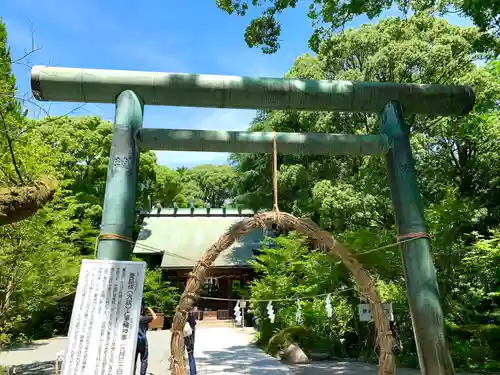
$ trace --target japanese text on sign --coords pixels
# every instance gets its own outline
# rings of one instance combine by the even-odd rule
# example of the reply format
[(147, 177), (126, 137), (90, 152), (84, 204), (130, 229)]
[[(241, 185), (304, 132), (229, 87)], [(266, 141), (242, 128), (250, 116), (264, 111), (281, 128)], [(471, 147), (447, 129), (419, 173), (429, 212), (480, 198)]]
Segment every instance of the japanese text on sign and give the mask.
[[(366, 303), (367, 304), (359, 304), (358, 307), (360, 321), (369, 322), (373, 321), (373, 318), (371, 309), (370, 305)], [(393, 311), (391, 303), (383, 303), (382, 306), (384, 312), (386, 316), (389, 321), (393, 321), (394, 319)]]
[(62, 375), (132, 375), (134, 361), (146, 263), (142, 262), (89, 260), (83, 260), (73, 308), (68, 337), (68, 345), (62, 366)]

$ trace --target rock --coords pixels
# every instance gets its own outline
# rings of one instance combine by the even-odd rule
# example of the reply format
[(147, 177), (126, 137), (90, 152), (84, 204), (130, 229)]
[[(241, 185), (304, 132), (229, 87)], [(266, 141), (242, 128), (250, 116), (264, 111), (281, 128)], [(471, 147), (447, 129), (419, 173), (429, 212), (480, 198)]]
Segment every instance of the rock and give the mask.
[(296, 344), (290, 344), (284, 351), (282, 357), (281, 355), (281, 360), (286, 363), (291, 364), (297, 364), (308, 363), (309, 359), (302, 349)]

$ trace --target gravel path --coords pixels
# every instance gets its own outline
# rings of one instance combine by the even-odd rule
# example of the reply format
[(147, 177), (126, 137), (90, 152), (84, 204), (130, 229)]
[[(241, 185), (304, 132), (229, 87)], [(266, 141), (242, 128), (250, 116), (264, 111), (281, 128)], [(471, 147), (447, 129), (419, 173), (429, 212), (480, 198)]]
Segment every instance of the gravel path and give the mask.
[[(330, 375), (334, 374), (351, 375), (378, 375), (378, 367), (360, 362), (317, 362), (305, 365), (287, 366), (267, 355), (251, 344), (254, 332), (250, 329), (241, 329), (225, 327), (198, 327), (196, 336), (195, 355), (197, 359), (198, 375)], [(55, 375), (55, 357), (57, 352), (64, 350), (66, 343), (66, 338), (54, 338), (49, 340), (38, 341), (28, 346), (14, 348), (8, 351), (0, 352), (0, 365), (14, 367), (10, 374), (23, 375)], [(149, 341), (149, 372), (154, 375), (169, 375), (168, 366), (170, 335), (170, 331), (154, 331), (148, 333)], [(419, 375), (419, 370), (397, 369), (397, 375)]]

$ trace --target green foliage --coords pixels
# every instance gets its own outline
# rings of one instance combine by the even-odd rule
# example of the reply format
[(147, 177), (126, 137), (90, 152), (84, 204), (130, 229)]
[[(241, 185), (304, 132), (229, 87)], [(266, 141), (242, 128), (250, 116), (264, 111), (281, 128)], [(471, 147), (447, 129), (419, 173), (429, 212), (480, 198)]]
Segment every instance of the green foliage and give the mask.
[[(453, 26), (442, 20), (423, 15), (405, 20), (390, 18), (339, 34), (324, 42), (321, 52), (316, 58), (306, 55), (299, 57), (288, 75), (306, 78), (347, 79), (425, 83), (471, 83), (477, 88), (477, 105), (474, 111), (467, 117), (437, 118), (413, 117), (407, 119), (413, 135), (412, 142), (424, 197), (428, 203), (439, 202), (447, 189), (459, 188), (461, 195), (479, 192), (475, 199), (478, 204), (489, 205), (496, 195), (495, 175), (497, 163), (491, 163), (498, 155), (498, 106), (493, 98), (499, 97), (497, 72), (498, 64), (494, 62), (482, 68), (476, 67), (473, 61), (484, 55), (473, 46), (482, 34), (476, 29)], [(363, 157), (278, 156), (278, 163), (280, 175), (279, 184), (281, 209), (312, 218), (320, 223), (325, 229), (339, 231), (370, 227), (391, 229), (393, 222), (384, 162), (380, 159)], [(303, 131), (337, 133), (376, 133), (378, 129), (376, 117), (354, 113), (327, 113), (300, 111), (270, 111), (252, 124), (251, 130)], [(268, 155), (246, 154), (232, 156), (238, 174), (235, 187), (235, 200), (253, 208), (268, 208), (272, 206), (271, 160)], [(485, 190), (482, 181), (486, 178), (494, 183)], [(487, 215), (497, 214), (492, 209)]]
[(71, 243), (67, 243), (61, 235), (63, 231), (56, 222), (52, 222), (52, 216), (50, 210), (43, 210), (32, 218), (15, 224), (0, 227), (0, 237), (2, 241), (0, 256), (0, 308), (1, 344), (7, 344), (22, 332), (24, 326), (26, 331), (37, 314), (52, 304), (54, 296), (70, 292), (75, 286), (75, 277), (78, 272), (81, 259), (77, 250)]
[[(318, 56), (300, 55), (287, 76), (311, 79), (346, 79), (384, 82), (466, 84), (476, 87), (477, 102), (469, 116), (442, 118), (415, 116), (406, 118), (412, 136), (411, 140), (426, 214), (452, 352), (457, 368), (492, 371), (499, 367), (499, 315), (500, 165), (500, 61), (490, 61), (494, 31), (454, 26), (427, 13), (428, 8), (446, 5), (450, 2), (416, 1), (410, 5), (419, 13), (407, 19), (391, 18), (333, 35), (320, 24), (339, 26), (360, 13), (374, 17), (393, 4), (404, 5), (408, 2), (339, 2), (329, 0), (313, 2), (310, 18), (320, 22), (311, 41)], [(0, 146), (0, 187), (30, 183), (45, 175), (55, 175), (61, 184), (53, 201), (28, 220), (0, 228), (0, 345), (64, 332), (67, 312), (58, 312), (54, 297), (74, 290), (81, 259), (92, 255), (101, 217), (113, 125), (94, 117), (48, 117), (42, 120), (29, 120), (17, 101), (4, 25), (0, 23), (0, 99), (2, 110)], [(312, 218), (350, 248), (375, 277), (383, 300), (393, 303), (397, 361), (414, 367), (418, 362), (405, 292), (405, 285), (399, 250), (393, 246), (395, 230), (384, 162), (381, 158), (279, 155), (279, 209)], [(232, 287), (243, 296), (249, 296), (260, 329), (259, 343), (275, 354), (290, 342), (297, 342), (308, 352), (326, 352), (332, 357), (351, 357), (374, 360), (376, 355), (373, 325), (359, 322), (357, 315), (358, 294), (349, 274), (339, 260), (312, 248), (308, 240), (292, 233), (265, 247), (253, 265), (259, 277), (248, 288), (236, 283)], [(213, 208), (229, 202), (255, 209), (272, 208), (271, 156), (256, 154), (232, 155), (233, 166), (204, 166), (174, 170), (158, 165), (153, 152), (143, 152), (140, 159), (137, 203), (142, 204), (148, 197), (164, 206), (210, 203)], [(296, 111), (260, 111), (250, 126), (251, 131), (316, 132), (359, 134), (377, 134), (378, 118), (367, 114)], [(276, 15), (297, 3), (293, 1), (269, 1), (269, 10), (246, 31), (249, 46), (266, 45), (269, 53), (279, 48)], [(147, 271), (144, 290), (144, 301), (155, 310), (170, 315), (179, 297), (178, 290), (161, 279), (161, 270)], [(495, 25), (495, 4), (478, 1), (468, 8), (468, 3), (457, 0), (454, 7), (471, 16), (483, 29)], [(331, 292), (334, 318), (327, 318), (323, 299), (301, 300), (302, 323), (296, 323), (296, 298)], [(220, 1), (217, 5), (229, 12), (245, 13), (250, 6), (244, 1)], [(271, 325), (262, 299), (289, 299), (274, 303), (276, 321)]]
[(231, 198), (235, 179), (235, 171), (231, 166), (227, 165), (218, 166), (212, 165), (199, 165), (184, 172), (182, 177), (184, 183), (193, 183), (200, 188), (198, 195), (191, 195), (195, 198), (201, 199), (203, 202), (208, 203), (213, 207), (221, 207)]
[[(280, 237), (276, 239), (276, 246), (263, 248), (261, 253), (253, 264), (256, 271), (261, 273), (261, 277), (251, 284), (252, 311), (258, 322), (260, 332), (259, 341), (271, 354), (275, 354), (293, 339), (298, 341), (307, 352), (320, 351), (339, 356), (343, 353), (343, 347), (340, 340), (351, 328), (347, 325), (354, 315), (341, 291), (343, 286), (351, 284), (341, 265), (325, 253), (310, 251), (307, 240), (293, 233), (286, 237)], [(295, 314), (297, 307), (296, 297), (321, 294), (326, 292), (332, 292), (332, 303), (335, 319), (329, 319), (326, 314), (324, 300), (307, 300), (301, 301), (303, 321), (301, 325), (308, 333), (303, 335), (303, 329), (289, 329), (297, 325)], [(277, 314), (274, 324), (270, 323), (267, 317), (266, 305), (255, 301), (267, 299), (292, 299), (289, 301), (272, 303)], [(333, 293), (338, 290), (338, 294)]]
[(154, 194), (157, 200), (156, 204), (159, 203), (164, 207), (172, 207), (174, 202), (177, 202), (181, 207), (186, 204), (184, 196), (182, 195), (183, 187), (181, 176), (177, 171), (174, 171), (165, 166), (156, 166), (156, 182)]
[(220, 208), (232, 197), (232, 191), (235, 180), (235, 173), (233, 168), (227, 165), (218, 166), (214, 165), (200, 165), (189, 169), (182, 169), (174, 171), (164, 166), (157, 166), (156, 173), (156, 186), (154, 194), (158, 203), (165, 207), (172, 207), (174, 202), (180, 207), (189, 207), (192, 202), (196, 207), (203, 207), (205, 203), (209, 203), (213, 207)]
[(459, 327), (455, 326), (448, 327), (449, 336), (449, 340), (454, 357), (455, 365), (460, 368), (468, 368), (472, 370), (476, 370), (496, 371), (500, 370), (500, 352), (498, 349), (498, 341), (500, 338), (500, 326), (496, 325), (488, 325), (484, 325)]
[(148, 269), (145, 276), (143, 296), (144, 303), (156, 312), (161, 312), (167, 316), (173, 316), (174, 309), (178, 302), (180, 295), (179, 290), (166, 281), (162, 280), (161, 269)]
[[(500, 161), (499, 61), (491, 61), (481, 66), (475, 65), (476, 61), (487, 57), (480, 45), (485, 33), (473, 27), (458, 27), (424, 13), (406, 19), (390, 18), (328, 37), (320, 42), (317, 56), (304, 55), (299, 57), (287, 76), (311, 79), (344, 79), (388, 82), (470, 84), (476, 88), (477, 101), (474, 110), (468, 116), (443, 118), (406, 117), (412, 136), (411, 140), (427, 218), (446, 321), (450, 327), (449, 338), (457, 367), (472, 370), (493, 370), (498, 364), (496, 345), (491, 340), (500, 324), (497, 311), (500, 280), (497, 255), (500, 206), (498, 184)], [(280, 209), (313, 219), (358, 254), (358, 258), (377, 278), (377, 285), (384, 300), (392, 302), (395, 318), (393, 329), (397, 344), (395, 349), (399, 365), (416, 366), (418, 361), (405, 291), (406, 287), (398, 247), (385, 246), (395, 242), (395, 231), (384, 161), (377, 158), (357, 157), (329, 157), (278, 155)], [(373, 325), (357, 321), (358, 297), (343, 266), (325, 258), (318, 260), (318, 253), (308, 249), (305, 240), (290, 237), (278, 240), (279, 249), (267, 249), (254, 267), (263, 276), (250, 287), (253, 300), (294, 297), (334, 291), (337, 325), (326, 325), (322, 301), (302, 303), (303, 325), (308, 334), (290, 335), (287, 330), (298, 326), (295, 321), (296, 303), (275, 303), (276, 322), (272, 325), (266, 317), (265, 305), (253, 308), (260, 326), (260, 343), (274, 353), (291, 340), (300, 341), (306, 350), (322, 350), (336, 356), (350, 356), (374, 361)], [(295, 111), (266, 111), (258, 114), (251, 126), (252, 131), (272, 130), (288, 132), (366, 133), (375, 135), (378, 131), (377, 118), (366, 114)], [(236, 169), (235, 200), (253, 208), (268, 208), (272, 206), (271, 158), (266, 154), (231, 155)], [(293, 268), (297, 263), (309, 271), (303, 274)], [(348, 285), (349, 290), (342, 292), (335, 287), (340, 284)], [(475, 333), (458, 337), (456, 332), (466, 330)], [(321, 344), (325, 338), (332, 343), (331, 347)], [(325, 280), (334, 280), (328, 287)]]
[[(482, 49), (492, 49), (494, 54), (500, 53), (500, 45), (498, 39), (500, 35), (500, 5), (496, 1), (482, 0), (475, 1), (465, 0), (418, 0), (414, 1), (400, 0), (349, 0), (345, 1), (333, 0), (313, 0), (309, 6), (307, 16), (312, 22), (314, 30), (309, 40), (309, 46), (313, 51), (318, 52), (322, 41), (341, 29), (349, 22), (358, 16), (364, 15), (371, 19), (378, 17), (392, 7), (397, 7), (404, 19), (410, 13), (423, 14), (427, 13), (443, 15), (449, 13), (457, 12), (462, 16), (471, 19), (484, 33), (478, 44)], [(253, 6), (261, 10), (261, 15), (253, 19), (247, 27), (244, 36), (247, 45), (252, 48), (260, 46), (264, 54), (272, 54), (277, 52), (280, 47), (281, 25), (279, 21), (280, 14), (290, 8), (295, 8), (299, 0), (272, 0), (263, 2), (244, 0), (216, 0), (217, 7), (229, 14), (235, 13), (240, 16), (246, 16)]]
[(0, 138), (0, 186), (23, 184), (29, 178), (23, 168), (24, 167), (16, 158), (16, 148), (14, 144), (17, 129), (23, 125), (26, 121), (20, 105), (16, 98), (16, 81), (11, 69), (11, 63), (10, 50), (7, 44), (7, 33), (4, 23), (0, 17), (0, 131), (2, 135)]
[[(17, 341), (46, 337), (66, 332), (69, 319), (69, 311), (56, 302), (56, 298), (75, 290), (81, 260), (94, 254), (96, 238), (101, 221), (113, 125), (96, 117), (47, 117), (41, 120), (28, 119), (16, 95), (15, 78), (11, 71), (11, 61), (4, 24), (0, 20), (0, 188), (33, 184), (45, 175), (55, 176), (59, 183), (54, 199), (34, 216), (24, 221), (0, 227), (0, 347)], [(167, 206), (176, 201), (186, 208), (192, 198), (198, 206), (208, 201), (214, 206), (228, 198), (231, 191), (234, 172), (230, 167), (199, 167), (193, 170), (173, 171), (157, 164), (155, 153), (141, 151), (139, 168), (137, 203), (139, 207), (149, 198)], [(168, 283), (160, 280), (160, 270), (149, 270), (146, 276), (144, 297), (151, 307), (170, 315), (178, 298), (178, 290)]]

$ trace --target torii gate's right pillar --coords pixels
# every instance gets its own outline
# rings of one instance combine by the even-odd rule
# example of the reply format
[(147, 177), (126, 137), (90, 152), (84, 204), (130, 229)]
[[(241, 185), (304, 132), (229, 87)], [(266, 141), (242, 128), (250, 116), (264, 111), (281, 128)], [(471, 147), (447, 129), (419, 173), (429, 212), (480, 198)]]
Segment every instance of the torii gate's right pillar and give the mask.
[(420, 366), (421, 375), (454, 375), (455, 371), (445, 335), (444, 318), (441, 306), (435, 268), (430, 250), (430, 245), (424, 215), (422, 202), (413, 160), (409, 137), (409, 129), (404, 123), (402, 106), (397, 102), (388, 102), (381, 114), (381, 133), (387, 135), (393, 146), (386, 156), (387, 162), (388, 176), (394, 215), (399, 241), (408, 240), (399, 245), (401, 250), (407, 293)]

